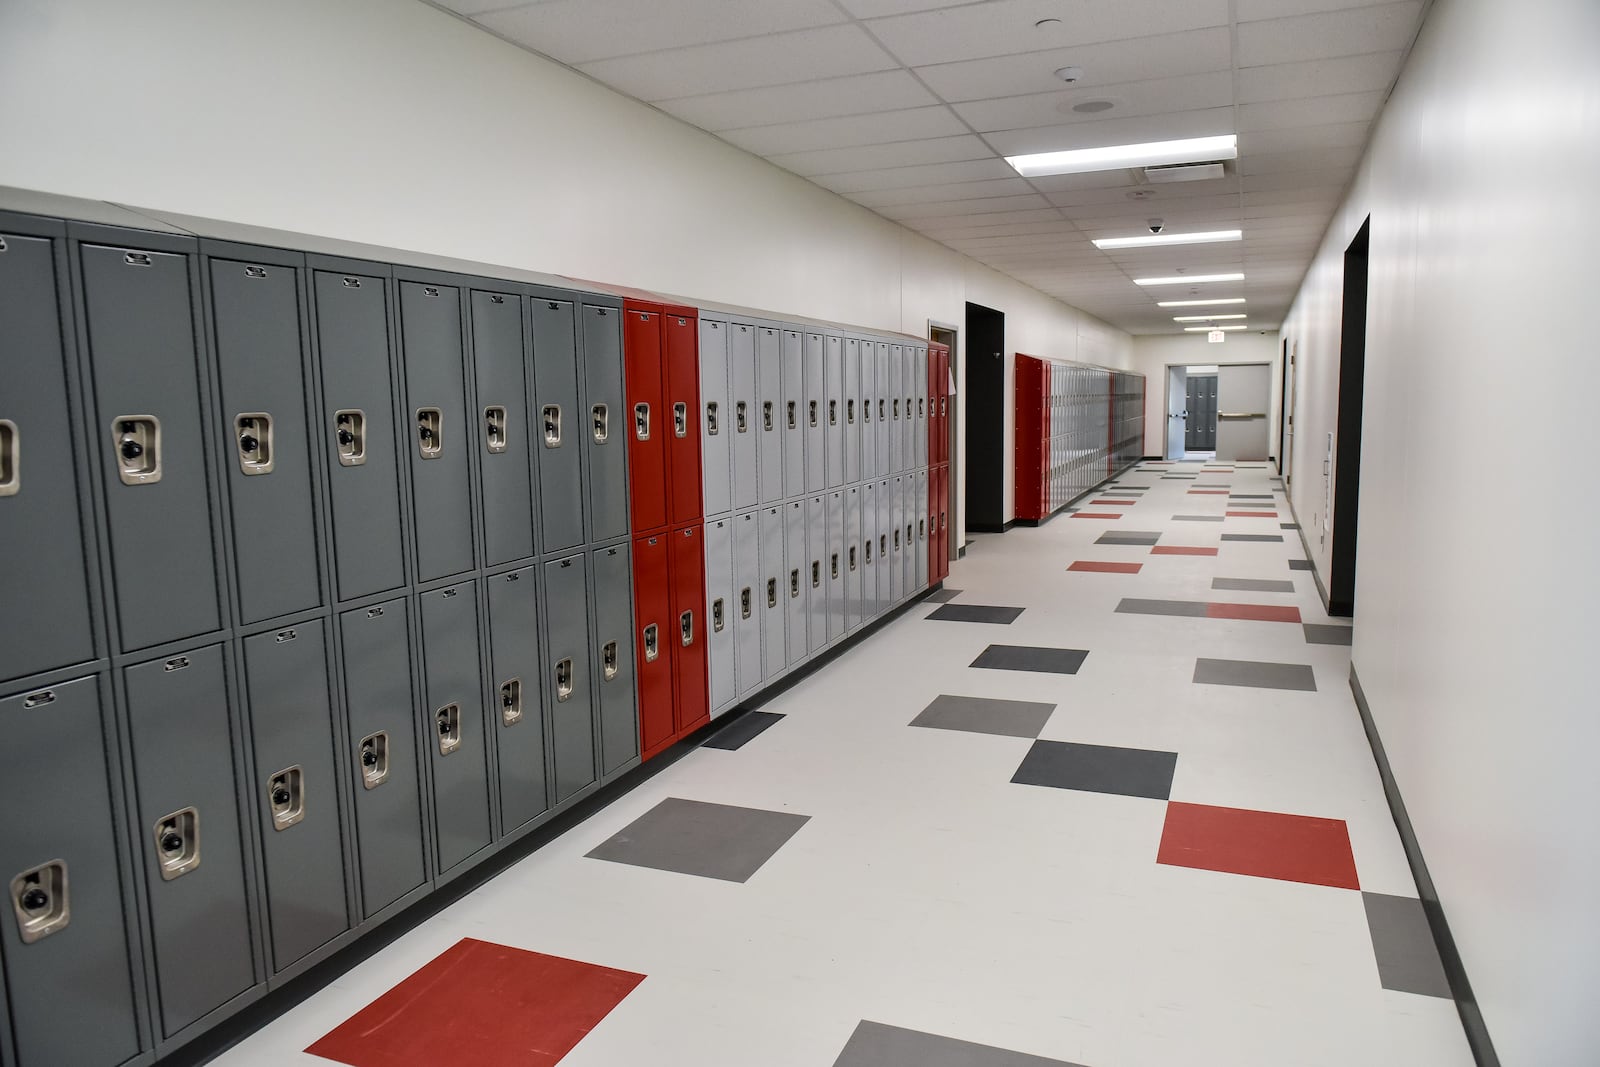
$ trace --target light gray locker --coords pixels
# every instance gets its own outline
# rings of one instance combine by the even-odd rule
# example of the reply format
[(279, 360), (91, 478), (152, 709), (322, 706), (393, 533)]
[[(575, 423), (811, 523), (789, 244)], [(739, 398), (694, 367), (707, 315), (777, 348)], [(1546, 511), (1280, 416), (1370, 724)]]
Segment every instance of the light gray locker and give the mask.
[(806, 573), (802, 576), (808, 590), (806, 613), (806, 652), (808, 657), (826, 645), (828, 638), (828, 618), (830, 585), (828, 567), (830, 548), (825, 497), (818, 495), (807, 498), (805, 507), (806, 541), (808, 549)]
[(783, 507), (762, 509), (759, 520), (761, 583), (758, 592), (762, 650), (762, 679), (771, 679), (783, 673), (785, 666), (787, 602), (787, 573), (785, 555), (785, 515)]
[(784, 461), (783, 494), (785, 498), (802, 496), (806, 490), (806, 394), (804, 378), (803, 337), (798, 331), (786, 330), (782, 332), (781, 367), (782, 388), (781, 429)]
[(0, 570), (0, 586), (9, 602), (29, 609), (0, 611), (0, 678), (17, 678), (89, 660), (95, 656), (85, 564), (85, 551), (74, 445), (75, 427), (68, 403), (67, 369), (70, 358), (63, 328), (64, 293), (59, 293), (55, 244), (48, 239), (4, 232), (5, 252), (0, 258), (0, 464)]
[(743, 512), (733, 518), (733, 549), (734, 583), (733, 623), (735, 630), (736, 668), (736, 695), (741, 699), (761, 686), (763, 661), (762, 648), (761, 582), (759, 512)]
[(313, 274), (317, 338), (323, 389), (323, 431), (326, 435), (328, 482), (331, 505), (336, 586), (339, 599), (349, 599), (405, 585), (400, 499), (395, 449), (386, 281), (382, 276), (317, 270)]
[(915, 577), (914, 584), (910, 592), (917, 592), (929, 585), (930, 555), (934, 532), (929, 525), (930, 515), (929, 487), (930, 481), (930, 471), (919, 471), (914, 477), (912, 508), (915, 514), (915, 529), (916, 543), (914, 555)]
[(413, 493), (413, 515), (418, 579), (425, 582), (473, 569), (472, 509), (468, 441), (476, 439), (476, 426), (466, 420), (466, 393), (462, 346), (460, 289), (448, 286), (401, 280), (398, 284), (410, 441), (408, 449)]
[(479, 453), (485, 562), (489, 567), (531, 557), (535, 551), (531, 437), (528, 413), (528, 386), (523, 349), (525, 303), (515, 294), (474, 290), (469, 295), (476, 401), (469, 422), (475, 425)]
[(760, 484), (758, 474), (758, 447), (759, 427), (756, 356), (756, 327), (750, 324), (729, 322), (729, 400), (731, 406), (733, 493), (733, 508), (740, 509), (756, 506), (760, 498)]
[(783, 455), (784, 436), (782, 413), (782, 332), (773, 327), (761, 326), (756, 329), (757, 361), (757, 407), (755, 413), (760, 503), (768, 505), (783, 498), (785, 465)]
[(862, 400), (860, 409), (861, 429), (861, 477), (869, 480), (877, 476), (879, 460), (877, 441), (880, 421), (876, 416), (875, 408), (876, 400), (881, 394), (882, 383), (877, 363), (878, 347), (875, 342), (863, 340), (860, 344), (860, 371)]
[(855, 629), (862, 621), (863, 601), (863, 519), (861, 491), (859, 486), (849, 486), (844, 491), (845, 554), (844, 627), (846, 631)]
[(254, 948), (247, 891), (227, 681), (222, 646), (215, 645), (124, 669), (138, 815), (136, 842), (143, 859), (161, 1031), (168, 1038), (250, 988), (255, 982)]
[(215, 354), (220, 378), (222, 441), (218, 457), (226, 477), (231, 506), (233, 554), (239, 594), (239, 616), (246, 624), (317, 607), (322, 601), (303, 356), (300, 273), (294, 266), (213, 258), (208, 263)]
[(842, 338), (835, 335), (824, 335), (825, 357), (825, 455), (826, 487), (830, 489), (842, 486), (845, 480), (845, 448), (844, 444), (845, 406), (845, 376)]
[(701, 317), (699, 321), (700, 393), (703, 410), (702, 429), (703, 499), (705, 515), (724, 515), (732, 509), (732, 415), (729, 402), (729, 377), (728, 324), (720, 320)]
[(879, 520), (877, 503), (879, 496), (879, 483), (868, 481), (861, 486), (858, 498), (861, 510), (860, 564), (861, 582), (860, 621), (870, 621), (881, 612), (880, 575), (885, 573), (878, 536)]
[(482, 692), (476, 589), (475, 582), (468, 581), (418, 595), (422, 623), (424, 706), (432, 768), (436, 859), (440, 873), (447, 872), (491, 841), (488, 750)]
[(824, 363), (824, 338), (821, 334), (807, 333), (804, 337), (803, 351), (805, 403), (803, 418), (805, 423), (804, 444), (805, 493), (815, 494), (822, 492), (826, 486), (826, 420), (827, 398)]
[(124, 923), (124, 887), (120, 874), (102, 716), (102, 688), (92, 676), (0, 699), (0, 724), (7, 741), (0, 749), (0, 804), (13, 815), (0, 826), (0, 876), (10, 888), (13, 915), (0, 922), (0, 948), (17, 1056), (22, 1067), (121, 1063), (138, 1052), (129, 932)]
[(928, 463), (929, 398), (928, 391), (929, 367), (928, 349), (924, 346), (919, 346), (914, 349), (912, 385), (913, 401), (916, 407), (916, 416), (913, 428), (914, 451), (911, 466), (915, 468), (925, 467)]
[(905, 439), (903, 403), (904, 387), (904, 347), (898, 344), (886, 346), (889, 351), (888, 368), (890, 383), (889, 395), (890, 407), (890, 436), (888, 473), (898, 473), (904, 469), (905, 463), (904, 445)]
[(861, 481), (861, 390), (860, 343), (858, 339), (846, 337), (844, 341), (843, 364), (844, 417), (843, 421), (844, 481), (846, 485)]
[(98, 412), (91, 447), (104, 461), (104, 498), (112, 561), (114, 600), (123, 650), (135, 650), (217, 629), (221, 624), (203, 433), (189, 255), (85, 244), (81, 249), (83, 290)]
[(828, 555), (824, 562), (827, 591), (827, 621), (826, 640), (831, 643), (844, 634), (847, 609), (848, 584), (846, 578), (848, 571), (847, 532), (845, 516), (846, 500), (845, 490), (837, 490), (828, 494), (825, 500)]
[(785, 630), (786, 638), (785, 662), (788, 667), (802, 662), (807, 654), (808, 607), (811, 597), (809, 557), (807, 553), (806, 500), (794, 500), (784, 506), (785, 576), (779, 593), (786, 606)]
[(621, 315), (617, 309), (585, 304), (581, 309), (585, 400), (589, 409), (588, 426), (583, 438), (588, 456), (586, 494), (590, 507), (589, 541), (598, 542), (626, 535), (629, 531), (626, 437), (629, 422), (624, 411)]
[(555, 785), (554, 802), (558, 807), (597, 779), (593, 709), (594, 692), (590, 677), (591, 652), (584, 556), (580, 554), (544, 564), (546, 609), (545, 646), (545, 683), (541, 688), (547, 695), (546, 707), (550, 725)]
[(370, 918), (422, 885), (428, 876), (423, 847), (421, 767), (417, 758), (415, 706), (411, 674), (406, 600), (401, 599), (346, 612), (340, 618), (346, 707), (355, 785), (353, 795), (363, 917)]
[(565, 551), (584, 543), (584, 494), (581, 473), (583, 444), (595, 433), (594, 417), (603, 416), (603, 432), (610, 433), (610, 418), (620, 417), (609, 409), (599, 413), (580, 410), (577, 348), (574, 304), (568, 301), (536, 298), (530, 302), (534, 404), (532, 428), (540, 494), (537, 509), (539, 524), (539, 548), (546, 553)]
[(489, 624), (491, 705), (490, 722), (495, 735), (495, 757), (498, 770), (501, 835), (508, 834), (544, 813), (549, 808), (543, 718), (540, 697), (545, 676), (541, 668), (539, 650), (539, 610), (535, 567), (530, 566), (485, 579)]
[(902, 475), (894, 478), (889, 484), (888, 511), (891, 531), (890, 542), (891, 557), (890, 592), (889, 602), (896, 606), (905, 599), (908, 591), (908, 578), (913, 550), (914, 538), (908, 538), (906, 523), (906, 488), (913, 475)]
[(595, 630), (591, 640), (596, 656), (590, 673), (596, 680), (596, 701), (601, 745), (600, 762), (602, 775), (612, 774), (639, 755), (640, 732), (637, 705), (633, 627), (631, 549), (626, 543), (593, 551), (590, 556), (591, 586), (594, 599)]
[(879, 475), (890, 474), (891, 457), (890, 444), (893, 425), (892, 416), (892, 389), (889, 384), (891, 369), (891, 348), (887, 342), (876, 343), (877, 359), (877, 373), (880, 384), (878, 393), (874, 403), (874, 413), (876, 420), (874, 424)]
[(715, 715), (732, 706), (736, 698), (735, 649), (735, 614), (737, 610), (733, 571), (733, 517), (707, 520), (705, 539), (707, 596), (710, 630), (708, 642), (709, 700), (711, 713)]
[(324, 622), (316, 619), (249, 637), (242, 642), (255, 775), (245, 794), (253, 799), (265, 868), (266, 902), (272, 972), (278, 973), (340, 935), (351, 926), (346, 899), (339, 790), (335, 769), (337, 739)]

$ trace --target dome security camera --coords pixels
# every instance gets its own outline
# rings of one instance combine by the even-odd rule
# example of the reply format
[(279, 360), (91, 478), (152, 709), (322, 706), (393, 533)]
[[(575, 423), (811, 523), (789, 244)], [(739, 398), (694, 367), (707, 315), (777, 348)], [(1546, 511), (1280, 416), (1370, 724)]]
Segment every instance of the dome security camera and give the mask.
[(1148, 229), (1153, 234), (1160, 234), (1164, 228), (1164, 220), (1157, 218), (1153, 218), (1148, 221)]

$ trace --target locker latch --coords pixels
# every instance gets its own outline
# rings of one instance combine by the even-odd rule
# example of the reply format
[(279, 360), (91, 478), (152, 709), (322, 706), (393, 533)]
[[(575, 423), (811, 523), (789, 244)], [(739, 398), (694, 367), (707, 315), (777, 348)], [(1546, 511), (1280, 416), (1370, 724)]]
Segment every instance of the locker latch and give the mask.
[(790, 573), (790, 595), (792, 599), (799, 597), (800, 587), (800, 572), (799, 568), (793, 568)]
[(847, 424), (851, 425), (855, 424), (856, 418), (856, 402), (854, 398), (849, 398), (847, 401)]
[[(592, 435), (596, 444), (605, 444), (609, 436), (609, 411), (606, 403), (594, 404), (591, 411)], [(559, 444), (559, 420), (557, 436)]]
[(648, 403), (642, 402), (634, 404), (634, 414), (636, 438), (641, 441), (650, 440), (650, 412)]
[(706, 403), (706, 426), (708, 435), (714, 436), (720, 434), (719, 406), (717, 402), (712, 401)]
[(790, 430), (798, 428), (797, 417), (797, 403), (791, 400), (787, 402), (786, 406), (787, 414), (787, 425)]
[(898, 552), (901, 547), (901, 532), (897, 527), (894, 532), (893, 543), (894, 550)]
[(872, 420), (872, 403), (870, 398), (865, 398), (862, 403), (862, 416), (863, 424), (870, 424)]
[(188, 807), (157, 820), (153, 828), (157, 858), (162, 880), (172, 881), (196, 869), (200, 864), (199, 818), (196, 808)]
[(940, 523), (940, 530), (945, 529), (946, 525), (946, 517), (947, 517), (945, 513), (941, 513), (939, 517)]
[(643, 632), (644, 651), (646, 663), (653, 662), (658, 658), (660, 650), (659, 645), (659, 633), (657, 624), (652, 623), (645, 626)]
[(818, 405), (817, 401), (813, 400), (808, 402), (808, 425), (813, 428), (818, 426)]
[(541, 410), (544, 444), (545, 448), (555, 448), (561, 445), (561, 408), (557, 405), (545, 405)]
[(380, 731), (362, 739), (359, 744), (359, 757), (361, 778), (364, 789), (370, 790), (386, 782), (389, 770), (389, 750), (387, 732)]
[(878, 417), (880, 421), (887, 421), (887, 401), (882, 398), (878, 398)]
[(274, 464), (274, 446), (272, 418), (268, 413), (255, 412), (235, 415), (235, 437), (237, 446), (239, 467), (242, 474), (247, 476), (262, 475), (272, 472)]
[(555, 664), (556, 698), (558, 702), (564, 702), (570, 699), (574, 690), (573, 663), (570, 657), (561, 660)]
[(268, 780), (268, 796), (273, 828), (277, 831), (282, 831), (302, 821), (305, 815), (305, 794), (303, 769), (297, 765), (273, 774)]
[(752, 599), (750, 587), (744, 587), (741, 591), (741, 618), (746, 619), (751, 618), (752, 610)]
[(766, 590), (767, 596), (767, 606), (770, 608), (775, 608), (778, 602), (777, 589), (777, 578), (771, 578), (767, 580)]
[(461, 723), (460, 706), (456, 703), (450, 703), (438, 709), (435, 714), (435, 720), (439, 751), (442, 756), (451, 754), (459, 748), (461, 743)]
[(898, 421), (900, 418), (900, 401), (898, 397), (893, 399), (892, 408), (892, 416), (893, 420)]
[[(879, 535), (879, 549), (880, 559), (885, 558), (888, 554), (888, 535)], [(898, 548), (899, 540), (898, 530), (896, 529), (894, 539), (895, 547)]]
[(602, 647), (602, 675), (603, 681), (609, 682), (617, 676), (619, 669), (618, 648), (618, 641), (609, 641)]
[(837, 580), (840, 574), (839, 563), (839, 554), (834, 552), (831, 556), (831, 580)]
[(857, 568), (857, 549), (853, 544), (848, 551), (848, 566), (850, 571), (855, 571)]
[(70, 904), (66, 861), (58, 859), (18, 874), (10, 883), (11, 896), (18, 926), (19, 937), (23, 944), (34, 943), (67, 926), (70, 920)]
[(940, 417), (944, 417), (947, 413), (947, 397), (941, 395), (940, 400)]
[(677, 438), (685, 438), (687, 434), (687, 405), (683, 402), (675, 402), (673, 405), (674, 433)]
[(486, 450), (493, 455), (507, 451), (507, 410), (504, 406), (492, 405), (484, 408), (485, 435)]
[(837, 400), (830, 399), (828, 403), (829, 405), (829, 426), (835, 426), (838, 424), (837, 415)]
[(919, 420), (925, 418), (924, 398), (918, 396), (917, 401), (917, 417)]
[(10, 420), (0, 419), (0, 497), (12, 496), (18, 492), (20, 487), (19, 455), (20, 451), (19, 433), (15, 423)]
[(365, 441), (365, 425), (364, 412), (358, 409), (346, 409), (335, 412), (335, 436), (339, 463), (344, 466), (355, 466), (364, 464), (366, 458)]
[(719, 597), (713, 600), (712, 605), (712, 610), (713, 626), (714, 632), (722, 632), (725, 624), (724, 611), (724, 599)]
[(693, 612), (691, 610), (680, 613), (680, 637), (682, 646), (688, 647), (694, 643), (694, 633)]
[(124, 485), (134, 486), (158, 482), (161, 477), (161, 437), (159, 419), (149, 415), (117, 416), (112, 425), (112, 434), (119, 477)]
[(431, 460), (439, 457), (442, 451), (442, 411), (437, 408), (419, 408), (416, 412), (416, 420), (419, 454), (423, 460)]
[(523, 719), (522, 689), (520, 679), (514, 678), (503, 683), (499, 688), (500, 707), (503, 726), (513, 726)]
[(864, 544), (864, 565), (870, 566), (873, 561), (873, 542), (869, 537)]
[(820, 587), (820, 561), (814, 560), (811, 565), (811, 584), (814, 589)]
[(774, 422), (773, 401), (763, 401), (763, 426), (764, 432), (771, 432), (774, 428)]
[(913, 399), (910, 395), (905, 398), (904, 411), (906, 420), (911, 420), (913, 417)]
[(744, 401), (736, 401), (736, 432), (740, 433), (744, 433), (748, 432), (748, 418), (747, 403)]
[(911, 523), (906, 524), (904, 542), (906, 547), (909, 548), (912, 542), (912, 533), (913, 527)]

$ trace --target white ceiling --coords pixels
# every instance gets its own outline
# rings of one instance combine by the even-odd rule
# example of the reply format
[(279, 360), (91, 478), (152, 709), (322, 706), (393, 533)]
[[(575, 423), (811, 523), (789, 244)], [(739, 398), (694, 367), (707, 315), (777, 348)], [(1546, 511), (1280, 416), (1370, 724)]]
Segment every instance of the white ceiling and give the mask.
[[(1388, 94), (1423, 17), (1424, 0), (582, 0), (429, 0), (514, 43), (561, 62), (1133, 333), (1179, 332), (1181, 325), (1156, 300), (1245, 295), (1250, 328), (1277, 328), (1360, 156), (1371, 122)], [(1003, 155), (1237, 133), (1240, 155), (1220, 180), (1149, 186), (1133, 170), (1021, 179)], [(1243, 242), (1100, 252), (1093, 238), (1144, 234), (1151, 217), (1163, 218), (1167, 232), (1242, 228)], [(1139, 288), (1135, 276), (1241, 272), (1245, 282)], [(1070, 88), (1053, 74), (1067, 64), (1082, 68), (1084, 77)], [(1102, 99), (1115, 106), (1088, 115), (1072, 106)]]

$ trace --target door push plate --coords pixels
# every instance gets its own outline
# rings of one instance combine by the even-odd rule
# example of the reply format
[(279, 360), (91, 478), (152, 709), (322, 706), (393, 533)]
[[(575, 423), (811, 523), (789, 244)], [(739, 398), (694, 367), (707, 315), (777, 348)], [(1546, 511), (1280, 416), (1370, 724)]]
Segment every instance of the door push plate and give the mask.
[(127, 415), (114, 418), (111, 427), (115, 459), (120, 479), (124, 485), (135, 486), (159, 482), (161, 477), (161, 436), (159, 419), (150, 415)]
[(20, 440), (18, 428), (12, 420), (0, 419), (0, 497), (16, 495), (20, 488)]
[(811, 565), (811, 579), (812, 589), (820, 588), (820, 572), (821, 565), (819, 560), (814, 560)]
[(544, 448), (556, 448), (560, 446), (562, 434), (562, 414), (559, 405), (544, 405), (541, 411), (541, 417)]
[(790, 573), (790, 595), (792, 599), (798, 597), (800, 592), (800, 572), (799, 568), (793, 568)]
[(657, 624), (652, 623), (645, 626), (643, 631), (644, 653), (646, 663), (653, 662), (658, 658), (660, 650), (659, 645), (659, 634)]
[(814, 428), (818, 426), (818, 405), (817, 401), (813, 400), (808, 402), (808, 425)]
[(20, 873), (11, 880), (10, 891), (20, 939), (23, 944), (32, 944), (66, 927), (70, 920), (67, 863), (58, 859)]
[(239, 468), (242, 474), (248, 476), (269, 474), (273, 469), (274, 461), (273, 423), (270, 414), (257, 412), (237, 414), (234, 421)]
[(687, 434), (687, 404), (683, 402), (674, 402), (673, 407), (674, 435), (678, 438), (685, 438)]
[(366, 432), (364, 412), (358, 409), (346, 409), (335, 412), (335, 436), (338, 460), (342, 466), (356, 466), (364, 464), (366, 457)]
[(524, 718), (521, 679), (513, 678), (501, 684), (499, 691), (500, 708), (503, 726), (510, 727), (520, 722)]
[(389, 773), (389, 749), (387, 732), (381, 731), (363, 738), (360, 742), (358, 748), (359, 767), (363, 788), (369, 790), (376, 788), (386, 781)]
[(435, 714), (436, 731), (438, 736), (438, 745), (441, 756), (446, 756), (458, 750), (462, 741), (460, 706), (456, 703), (450, 703), (438, 709)]
[(641, 402), (634, 405), (635, 434), (638, 440), (645, 441), (650, 439), (650, 411), (648, 403)]
[(693, 612), (691, 610), (680, 613), (680, 638), (682, 647), (689, 647), (693, 645), (694, 639), (694, 631)]
[(744, 433), (748, 432), (748, 415), (747, 402), (743, 401), (736, 401), (736, 432), (740, 433)]
[(751, 618), (752, 610), (752, 599), (750, 587), (744, 587), (741, 591), (741, 618), (746, 619)]
[(274, 831), (282, 831), (302, 821), (305, 817), (306, 807), (304, 776), (302, 768), (297, 765), (273, 774), (268, 781), (268, 798)]
[(424, 461), (438, 458), (442, 451), (442, 411), (437, 408), (419, 408), (416, 412), (416, 420), (419, 454)]
[(618, 641), (609, 641), (602, 647), (602, 680), (608, 682), (615, 678), (619, 672)]
[(713, 400), (706, 403), (706, 424), (707, 434), (711, 436), (719, 435), (720, 429), (719, 404)]
[(504, 453), (508, 448), (507, 431), (507, 409), (503, 406), (493, 405), (484, 408), (485, 441), (486, 451), (492, 454)]
[(153, 827), (154, 841), (160, 874), (164, 881), (172, 881), (198, 868), (201, 861), (198, 811), (190, 806), (157, 820)]
[(724, 599), (719, 597), (714, 599), (711, 607), (714, 632), (721, 633), (725, 625)]
[(571, 698), (574, 689), (573, 660), (569, 657), (561, 660), (555, 664), (556, 698), (558, 702), (565, 702)]

